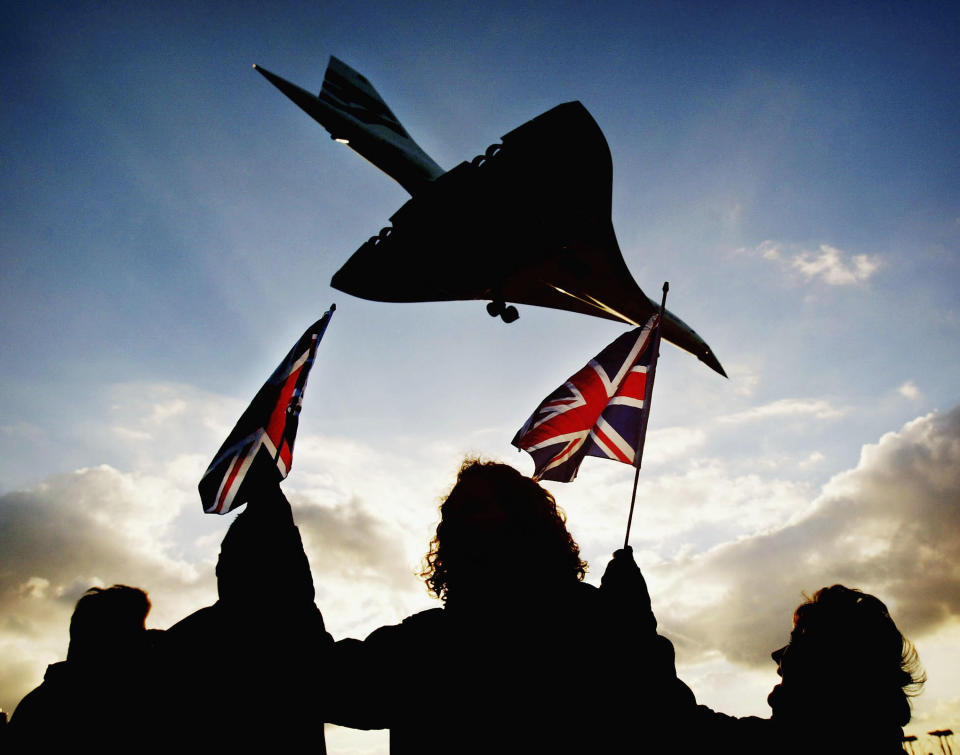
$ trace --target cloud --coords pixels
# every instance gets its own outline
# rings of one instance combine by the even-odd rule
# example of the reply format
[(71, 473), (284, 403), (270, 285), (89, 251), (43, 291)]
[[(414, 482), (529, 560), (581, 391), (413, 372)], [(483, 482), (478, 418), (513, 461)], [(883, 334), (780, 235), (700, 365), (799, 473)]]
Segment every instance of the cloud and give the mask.
[(122, 439), (130, 441), (148, 441), (152, 440), (152, 436), (147, 432), (140, 430), (135, 430), (120, 426), (115, 426), (111, 428), (116, 435)]
[(690, 660), (718, 648), (729, 660), (751, 664), (769, 663), (769, 651), (783, 644), (789, 634), (791, 614), (804, 595), (829, 584), (842, 583), (877, 595), (888, 604), (901, 629), (909, 636), (929, 634), (960, 614), (960, 475), (960, 405), (946, 413), (925, 415), (863, 448), (858, 466), (832, 478), (807, 512), (781, 528), (717, 546), (706, 554), (660, 567), (668, 587), (663, 592), (661, 618), (684, 638), (679, 644)]
[[(389, 457), (377, 458), (373, 450), (346, 443), (346, 452), (339, 458), (345, 478), (328, 468), (321, 472), (305, 458), (296, 463), (306, 462), (298, 474), (298, 481), (308, 485), (299, 489), (285, 485), (310, 564), (316, 590), (316, 601), (322, 610), (327, 628), (335, 638), (364, 637), (378, 626), (399, 621), (417, 611), (434, 605), (417, 573), (420, 555), (425, 552), (427, 524), (412, 526), (408, 508), (412, 501), (420, 501), (420, 509), (432, 521), (431, 506), (423, 506), (422, 495), (407, 499), (401, 474), (395, 477), (392, 495), (376, 495), (373, 491), (390, 490), (388, 480), (379, 478), (389, 476)], [(304, 436), (314, 448), (339, 445), (334, 441), (315, 436)], [(361, 466), (353, 467), (362, 458), (384, 467), (377, 473), (366, 469), (366, 480)]]
[[(220, 541), (232, 517), (202, 516), (194, 487), (204, 462), (192, 457), (178, 457), (166, 463), (164, 476), (124, 472), (105, 465), (50, 478), (32, 489), (0, 496), (0, 618), (0, 658), (0, 707), (9, 710), (42, 678), (44, 665), (65, 657), (69, 618), (76, 600), (91, 586), (121, 583), (145, 588), (154, 604), (147, 625), (164, 628), (217, 598), (213, 568)], [(362, 635), (391, 615), (400, 618), (429, 603), (424, 590), (416, 581), (403, 544), (405, 534), (390, 520), (376, 515), (356, 496), (340, 502), (297, 491), (290, 496), (330, 628), (339, 635)]]
[(675, 459), (687, 457), (694, 450), (704, 445), (707, 438), (706, 432), (702, 428), (670, 427), (648, 432), (644, 453), (644, 462), (647, 467), (663, 464)]
[[(173, 383), (112, 385), (112, 403), (102, 425), (88, 428), (95, 438), (124, 439), (118, 464), (94, 466), (46, 479), (34, 487), (0, 496), (0, 653), (0, 707), (10, 710), (42, 678), (44, 666), (65, 656), (69, 618), (76, 601), (89, 586), (125, 583), (145, 588), (154, 603), (147, 626), (164, 628), (216, 599), (214, 565), (221, 540), (232, 518), (202, 515), (195, 487), (211, 456), (245, 406), (242, 402)], [(415, 573), (436, 519), (436, 504), (453, 479), (457, 459), (446, 470), (433, 459), (429, 472), (417, 454), (431, 455), (433, 449), (416, 447), (402, 457), (348, 439), (315, 435), (301, 427), (293, 476), (285, 483), (312, 567), (317, 594), (328, 627), (335, 636), (364, 636), (373, 629), (433, 604)]]
[(64, 657), (67, 641), (67, 627), (75, 600), (90, 586), (123, 583), (142, 587), (151, 595), (155, 608), (147, 624), (165, 626), (211, 599), (213, 579), (201, 579), (208, 569), (180, 558), (174, 538), (174, 523), (184, 507), (194, 502), (191, 492), (156, 476), (123, 473), (105, 465), (51, 478), (31, 490), (8, 493), (0, 498), (0, 553), (4, 554), (0, 575), (0, 652), (5, 662), (0, 673), (0, 706), (9, 710), (42, 676), (44, 664)]
[(732, 390), (737, 394), (743, 396), (751, 397), (761, 381), (761, 376), (756, 370), (742, 364), (732, 363), (727, 368), (728, 373)]
[(156, 461), (163, 465), (169, 460), (171, 453), (157, 453), (157, 449), (177, 449), (178, 454), (213, 454), (245, 407), (243, 401), (200, 390), (183, 384), (154, 382), (113, 383), (108, 389), (112, 400), (108, 413), (110, 433), (106, 447), (112, 449), (116, 446), (116, 436), (128, 442), (124, 458), (135, 468), (159, 471)]
[(23, 422), (19, 422), (12, 424), (0, 425), (0, 435), (36, 442), (46, 439), (46, 434), (42, 428), (34, 424)]
[(337, 578), (356, 581), (369, 580), (380, 583), (387, 589), (409, 589), (409, 576), (404, 550), (400, 544), (402, 537), (391, 525), (372, 515), (358, 498), (352, 498), (348, 503), (330, 507), (318, 505), (301, 496), (291, 496), (296, 521), (300, 529), (313, 571), (324, 579)]
[[(642, 475), (631, 541), (647, 574), (662, 627), (677, 641), (681, 661), (703, 676), (705, 689), (761, 689), (769, 681), (760, 675), (738, 687), (731, 681), (742, 663), (768, 665), (767, 653), (786, 639), (792, 610), (806, 592), (836, 581), (864, 588), (887, 601), (904, 630), (922, 638), (960, 612), (955, 564), (960, 554), (952, 542), (957, 526), (958, 412), (922, 417), (864, 449), (860, 463), (816, 492), (809, 484), (768, 477), (758, 467), (737, 475), (723, 460), (695, 457), (711, 437), (711, 427), (669, 427), (650, 434), (647, 452), (654, 474)], [(134, 404), (120, 402), (103, 427), (119, 426), (148, 435), (128, 463), (131, 472), (103, 465), (52, 478), (31, 489), (0, 496), (0, 610), (0, 705), (8, 709), (41, 678), (44, 665), (65, 656), (69, 615), (76, 598), (93, 583), (131, 582), (148, 590), (155, 606), (147, 624), (163, 628), (215, 598), (213, 562), (230, 518), (201, 516), (194, 486), (218, 441), (236, 416), (228, 401), (171, 386), (129, 391)], [(285, 484), (312, 566), (318, 601), (333, 636), (360, 636), (434, 604), (415, 573), (437, 520), (437, 504), (453, 480), (464, 451), (453, 441), (409, 442), (400, 453), (347, 439), (304, 432), (298, 443), (294, 472)], [(622, 465), (598, 462), (584, 468), (575, 486), (552, 486), (570, 518), (571, 528), (594, 567), (589, 579), (598, 581), (611, 548), (621, 541), (632, 479)], [(787, 417), (831, 419), (843, 412), (825, 400), (785, 399), (730, 416), (727, 425)], [(812, 453), (801, 465), (822, 460)]]
[[(804, 252), (793, 257), (790, 264), (808, 280), (820, 277), (828, 285), (851, 285), (865, 281), (871, 277), (880, 267), (879, 261), (865, 254), (849, 255), (834, 247), (825, 244), (820, 246), (818, 252)], [(844, 257), (849, 257), (849, 261), (845, 260)]]
[[(781, 250), (781, 245), (770, 240), (766, 240), (757, 246), (753, 251), (759, 254), (765, 259), (774, 260), (778, 260), (782, 258), (780, 248)], [(737, 251), (744, 252), (749, 252), (750, 250), (744, 248)]]
[(84, 572), (117, 582), (127, 582), (158, 573), (179, 581), (191, 581), (195, 576), (193, 569), (169, 556), (171, 525), (190, 498), (186, 493), (158, 477), (125, 474), (105, 465), (51, 478), (32, 490), (10, 493), (0, 498), (0, 549), (5, 555), (7, 564), (0, 575), (0, 610), (11, 607), (4, 603), (13, 592), (30, 583), (30, 597), (48, 593), (61, 594), (71, 580)]
[(742, 248), (738, 252), (758, 255), (764, 259), (780, 262), (784, 268), (798, 273), (808, 281), (818, 279), (830, 286), (846, 286), (860, 284), (871, 278), (882, 266), (877, 256), (862, 254), (852, 255), (829, 244), (822, 244), (815, 250), (806, 250), (795, 246), (767, 240), (752, 249)]
[(798, 461), (798, 466), (803, 469), (812, 467), (822, 462), (826, 457), (821, 451), (814, 451), (805, 459), (799, 462)]
[(817, 399), (788, 399), (776, 400), (770, 403), (718, 418), (718, 422), (734, 424), (774, 418), (795, 417), (812, 417), (818, 419), (831, 419), (841, 416), (845, 410), (834, 408), (827, 400)]
[[(960, 697), (955, 676), (944, 671), (956, 667), (957, 649), (960, 645), (960, 620), (956, 620), (935, 635), (919, 637), (915, 642), (917, 651), (928, 673), (928, 680), (924, 687), (923, 694), (916, 699), (914, 714), (908, 732), (923, 738), (923, 734), (931, 730), (944, 728), (948, 725), (955, 729), (960, 717)], [(920, 752), (935, 752), (940, 748), (931, 748)]]
[[(630, 542), (642, 566), (673, 564), (706, 552), (715, 546), (747, 534), (770, 531), (783, 525), (799, 512), (810, 506), (811, 490), (808, 484), (768, 478), (756, 473), (732, 475), (725, 464), (715, 459), (692, 459), (680, 471), (640, 475)], [(592, 563), (591, 577), (598, 579), (611, 552), (623, 539), (633, 479), (629, 468), (613, 462), (599, 462), (582, 467), (575, 485), (547, 484), (567, 514), (571, 531), (581, 547), (583, 555)], [(648, 576), (667, 590), (674, 582), (659, 569)]]
[(917, 386), (912, 380), (908, 380), (897, 389), (900, 395), (911, 400), (914, 400), (920, 397), (920, 392)]

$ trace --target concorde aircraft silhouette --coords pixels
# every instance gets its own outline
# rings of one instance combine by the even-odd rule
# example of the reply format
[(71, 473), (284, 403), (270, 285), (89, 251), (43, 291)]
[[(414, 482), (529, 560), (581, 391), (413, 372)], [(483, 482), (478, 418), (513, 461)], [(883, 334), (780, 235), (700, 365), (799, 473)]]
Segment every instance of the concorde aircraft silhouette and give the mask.
[[(258, 66), (253, 67), (331, 133), (333, 139), (348, 145), (403, 186), (413, 197), (389, 219), (392, 224), (360, 247), (333, 277), (331, 286), (357, 297), (386, 302), (489, 300), (487, 312), (511, 323), (520, 315), (510, 302), (562, 309), (640, 326), (660, 307), (637, 286), (624, 261), (611, 221), (612, 159), (604, 134), (584, 106), (576, 101), (557, 106), (508, 133), (484, 153), (445, 172), (413, 140), (367, 79), (338, 59), (331, 56), (319, 97)], [(694, 355), (721, 375), (727, 375), (709, 347), (694, 330), (668, 310), (664, 316), (663, 337)]]

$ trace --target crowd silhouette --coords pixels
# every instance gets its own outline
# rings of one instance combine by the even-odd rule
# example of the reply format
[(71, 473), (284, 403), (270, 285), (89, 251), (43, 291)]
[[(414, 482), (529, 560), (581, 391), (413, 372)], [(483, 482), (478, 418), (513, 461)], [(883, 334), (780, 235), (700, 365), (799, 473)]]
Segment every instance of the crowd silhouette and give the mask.
[(677, 732), (680, 752), (815, 753), (899, 753), (910, 710), (908, 697), (924, 682), (916, 654), (878, 598), (838, 585), (823, 588), (796, 609), (789, 644), (773, 653), (782, 680), (769, 695), (770, 718), (735, 718), (697, 704), (692, 691), (677, 677), (672, 642), (659, 634), (646, 583), (629, 547), (615, 552), (597, 588), (583, 581), (586, 566), (551, 493), (507, 465), (467, 460), (444, 503), (422, 577), (443, 606), (412, 615), (399, 624), (379, 628), (363, 640), (331, 638), (316, 603), (312, 576), (290, 505), (276, 483), (258, 489), (224, 536), (216, 569), (219, 600), (162, 631), (144, 629), (150, 603), (144, 591), (123, 585), (89, 590), (75, 605), (66, 660), (49, 666), (42, 684), (21, 700), (4, 732), (10, 752), (61, 751), (87, 746), (99, 752), (151, 751), (325, 752), (323, 721), (361, 729), (390, 729), (390, 753), (644, 753), (652, 731)]

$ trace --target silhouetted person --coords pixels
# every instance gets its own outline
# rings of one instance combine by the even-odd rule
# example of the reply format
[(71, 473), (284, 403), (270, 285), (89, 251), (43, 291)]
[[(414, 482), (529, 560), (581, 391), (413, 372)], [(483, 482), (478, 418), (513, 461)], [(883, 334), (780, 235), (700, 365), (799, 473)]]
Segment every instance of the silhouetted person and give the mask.
[(152, 751), (148, 734), (157, 701), (157, 693), (152, 644), (158, 634), (145, 630), (144, 621), (150, 609), (149, 599), (141, 589), (115, 584), (108, 588), (93, 587), (84, 594), (77, 603), (70, 622), (70, 640), (66, 661), (49, 665), (42, 684), (26, 696), (16, 708), (9, 724), (11, 744), (19, 752), (54, 752), (90, 748), (98, 752), (126, 752), (132, 749)]
[(212, 748), (239, 751), (285, 752), (302, 749), (315, 755), (325, 752), (323, 726), (315, 696), (309, 696), (317, 681), (304, 669), (317, 667), (307, 659), (325, 633), (322, 618), (314, 603), (314, 585), (298, 529), (294, 524), (290, 505), (277, 484), (263, 486), (232, 522), (222, 542), (216, 570), (219, 601), (184, 618), (165, 633), (164, 654), (171, 720), (167, 738), (171, 747)]
[(782, 679), (768, 697), (774, 720), (787, 732), (801, 730), (803, 721), (816, 714), (833, 732), (833, 736), (839, 743), (834, 749), (848, 752), (867, 743), (869, 752), (900, 752), (903, 727), (912, 718), (908, 695), (924, 682), (915, 648), (901, 634), (883, 602), (871, 595), (839, 585), (822, 589), (796, 609), (790, 643), (772, 654)]
[(645, 737), (650, 726), (667, 725), (678, 706), (694, 704), (688, 689), (676, 680), (670, 643), (657, 637), (646, 586), (628, 554), (611, 562), (600, 590), (583, 582), (585, 565), (552, 496), (534, 481), (503, 464), (466, 462), (445, 502), (423, 573), (428, 587), (445, 605), (410, 616), (399, 625), (380, 627), (363, 641), (347, 639), (331, 645), (323, 666), (326, 685), (325, 719), (354, 728), (390, 728), (391, 753), (616, 752)]
[(869, 753), (873, 755), (902, 754), (902, 727), (911, 720), (909, 697), (925, 681), (913, 646), (899, 631), (883, 603), (874, 596), (839, 585), (823, 588), (796, 609), (789, 644), (771, 653), (782, 679), (767, 698), (772, 711), (771, 719), (725, 717), (701, 706), (696, 713), (701, 726), (699, 740), (714, 747), (726, 744), (740, 752), (825, 753)]

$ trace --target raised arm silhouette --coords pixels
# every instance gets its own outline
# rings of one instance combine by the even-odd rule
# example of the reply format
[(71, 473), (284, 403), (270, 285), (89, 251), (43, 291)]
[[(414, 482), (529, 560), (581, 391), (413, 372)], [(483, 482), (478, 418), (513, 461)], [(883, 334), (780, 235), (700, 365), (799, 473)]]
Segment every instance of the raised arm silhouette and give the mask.
[(317, 665), (308, 659), (328, 643), (321, 616), (314, 603), (314, 589), (309, 566), (289, 503), (276, 483), (261, 487), (231, 524), (223, 540), (216, 569), (219, 601), (190, 615), (167, 630), (163, 647), (165, 676), (172, 716), (165, 737), (171, 748), (187, 746), (192, 751), (223, 749), (234, 752), (308, 751), (315, 754), (325, 752), (323, 725), (315, 691), (319, 683)]

